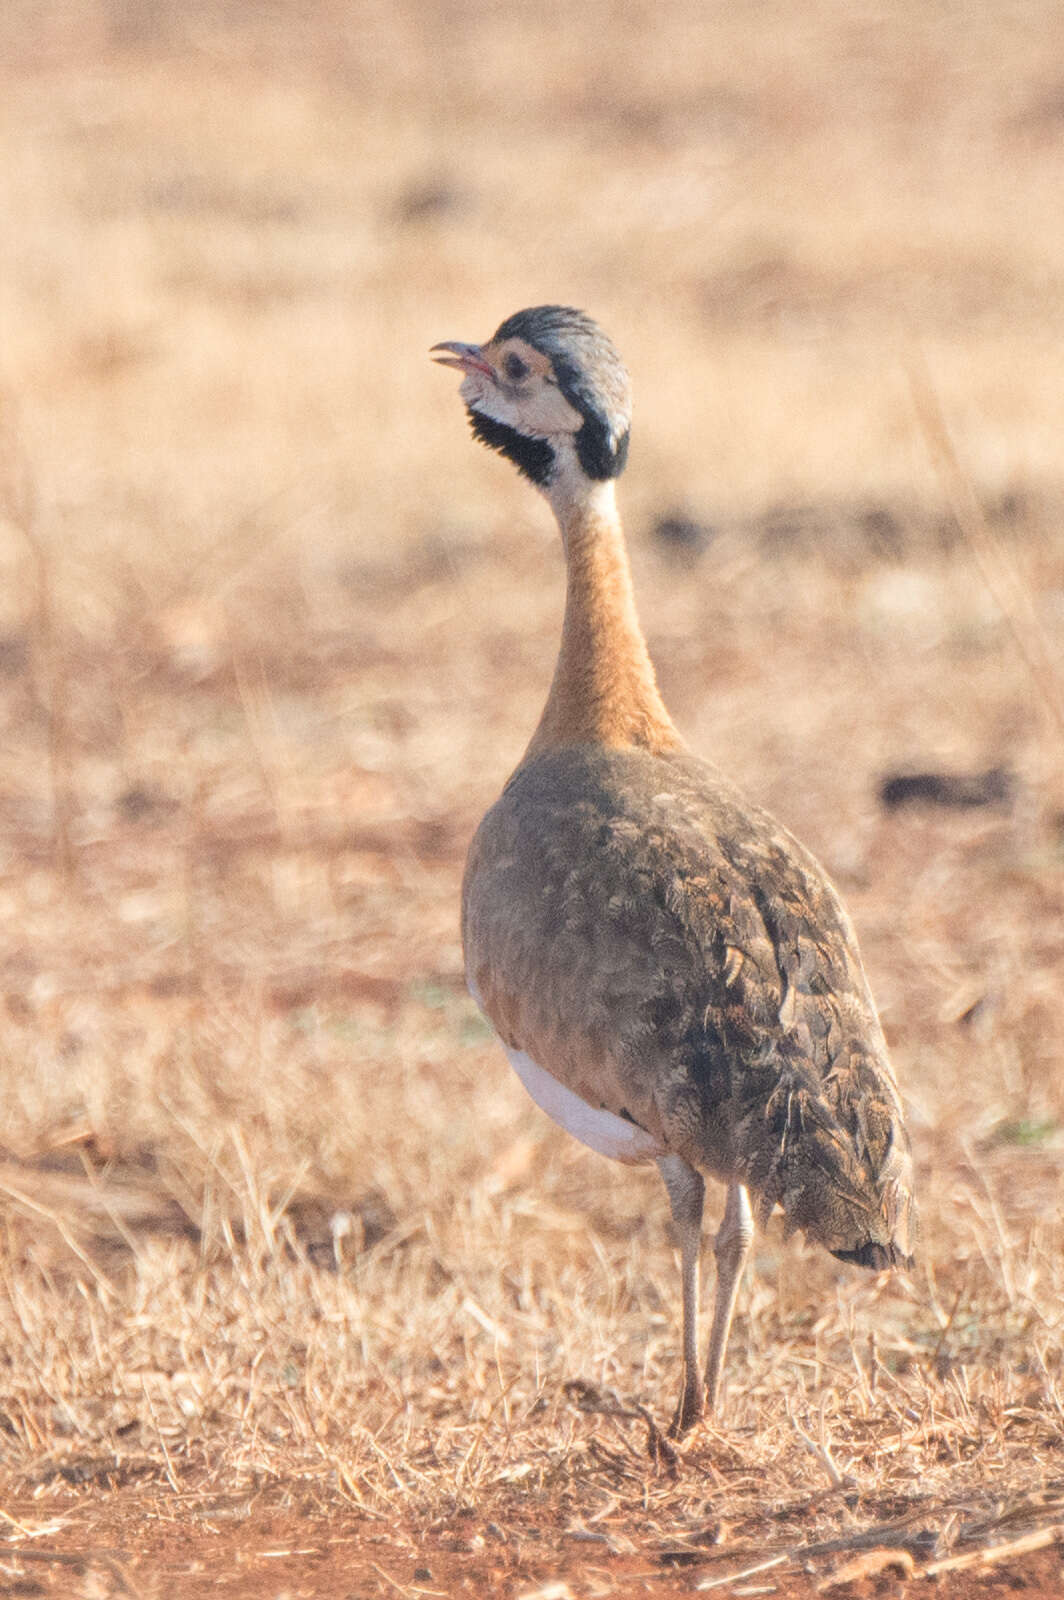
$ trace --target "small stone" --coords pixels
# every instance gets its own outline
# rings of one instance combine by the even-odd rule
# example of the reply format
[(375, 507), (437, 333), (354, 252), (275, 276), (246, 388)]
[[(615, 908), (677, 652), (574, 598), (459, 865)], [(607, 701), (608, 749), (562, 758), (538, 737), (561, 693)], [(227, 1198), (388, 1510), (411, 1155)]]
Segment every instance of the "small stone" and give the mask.
[(880, 783), (879, 801), (888, 810), (911, 804), (928, 804), (944, 808), (964, 810), (985, 807), (1008, 808), (1015, 798), (1015, 782), (1010, 772), (1002, 768), (992, 768), (980, 773), (953, 774), (931, 771), (889, 775)]
[(702, 555), (712, 542), (713, 530), (707, 525), (683, 514), (669, 514), (658, 519), (653, 528), (653, 536), (674, 558), (691, 563)]

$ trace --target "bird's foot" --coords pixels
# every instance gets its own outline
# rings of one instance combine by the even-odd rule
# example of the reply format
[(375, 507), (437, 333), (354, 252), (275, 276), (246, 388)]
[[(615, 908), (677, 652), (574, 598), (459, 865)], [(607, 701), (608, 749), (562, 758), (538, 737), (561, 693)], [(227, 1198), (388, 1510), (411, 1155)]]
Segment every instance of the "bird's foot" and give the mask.
[(681, 1397), (668, 1429), (668, 1438), (673, 1439), (680, 1439), (698, 1422), (702, 1420), (705, 1410), (701, 1393), (696, 1391), (693, 1393), (685, 1392)]

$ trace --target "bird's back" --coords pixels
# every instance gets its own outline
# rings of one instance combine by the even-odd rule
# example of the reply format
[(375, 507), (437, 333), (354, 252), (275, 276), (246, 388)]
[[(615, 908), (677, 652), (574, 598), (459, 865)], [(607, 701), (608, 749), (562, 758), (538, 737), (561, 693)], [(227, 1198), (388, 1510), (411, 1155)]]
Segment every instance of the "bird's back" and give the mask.
[(586, 1102), (645, 1129), (655, 1148), (674, 1153), (705, 1173), (748, 1186), (763, 1215), (779, 1202), (790, 1222), (842, 1257), (873, 1266), (904, 1263), (911, 1255), (911, 1164), (898, 1095), (848, 916), (820, 865), (781, 825), (744, 799), (716, 770), (685, 752), (581, 745), (551, 749), (523, 763), (483, 820), (469, 852), (463, 894), (463, 933), (470, 984), (504, 1041)]

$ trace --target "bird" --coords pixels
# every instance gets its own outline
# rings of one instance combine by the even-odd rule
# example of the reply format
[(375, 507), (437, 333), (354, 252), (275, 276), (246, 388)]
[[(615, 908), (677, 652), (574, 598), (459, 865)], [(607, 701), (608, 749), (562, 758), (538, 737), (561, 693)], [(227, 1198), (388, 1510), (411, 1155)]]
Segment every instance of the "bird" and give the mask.
[[(664, 705), (638, 615), (615, 487), (629, 454), (631, 383), (617, 348), (590, 315), (567, 306), (541, 305), (509, 315), (485, 344), (442, 341), (429, 354), (462, 373), (460, 393), (475, 438), (510, 461), (548, 500), (560, 532), (567, 571), (560, 649), (542, 713), (524, 754), (471, 839), (462, 886), (462, 937), (468, 986), (534, 1103), (584, 1145), (623, 1164), (657, 1163), (671, 1205), (682, 1279), (682, 1386), (669, 1431), (677, 1438), (716, 1409), (739, 1284), (756, 1229), (779, 1206), (787, 1232), (799, 1230), (840, 1259), (874, 1270), (912, 1267), (916, 1226), (912, 1162), (899, 1091), (849, 916), (823, 867), (789, 831), (686, 745)], [(726, 1186), (723, 1216), (715, 1237), (716, 1289), (707, 1360), (700, 1369), (698, 1331), (700, 1258), (707, 1178)]]

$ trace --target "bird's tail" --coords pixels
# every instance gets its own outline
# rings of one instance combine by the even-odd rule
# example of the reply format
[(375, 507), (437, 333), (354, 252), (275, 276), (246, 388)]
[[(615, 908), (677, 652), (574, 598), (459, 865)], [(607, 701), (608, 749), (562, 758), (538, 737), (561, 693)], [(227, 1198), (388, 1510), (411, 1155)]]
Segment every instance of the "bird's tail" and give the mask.
[(840, 1259), (875, 1270), (912, 1267), (916, 1230), (911, 1154), (896, 1098), (888, 1092), (870, 1093), (867, 1080), (859, 1093), (833, 1104), (821, 1087), (798, 1073), (789, 1081), (780, 1081), (756, 1110), (750, 1106), (740, 1126), (739, 1159), (762, 1219), (778, 1205), (783, 1209), (787, 1233), (800, 1229)]
[(852, 1249), (835, 1249), (831, 1252), (840, 1260), (865, 1267), (874, 1271), (880, 1271), (892, 1268), (910, 1269), (914, 1264), (914, 1256), (910, 1253), (904, 1253), (896, 1240), (891, 1240), (886, 1245), (869, 1240), (859, 1247)]

